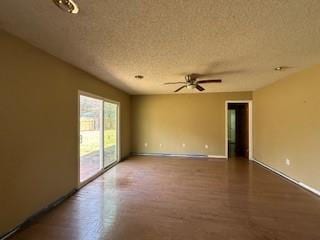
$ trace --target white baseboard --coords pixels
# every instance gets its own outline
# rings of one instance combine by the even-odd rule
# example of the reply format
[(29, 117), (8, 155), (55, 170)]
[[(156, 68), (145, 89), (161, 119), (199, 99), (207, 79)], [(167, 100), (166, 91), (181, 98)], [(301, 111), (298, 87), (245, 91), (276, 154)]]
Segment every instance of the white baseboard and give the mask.
[(226, 159), (227, 157), (223, 155), (209, 155), (206, 157), (211, 158), (222, 158)]
[(302, 187), (306, 189), (307, 190), (308, 190), (317, 195), (320, 196), (320, 191), (313, 188), (301, 182), (297, 183)]
[(309, 186), (299, 181), (294, 179), (279, 171), (269, 166), (264, 163), (253, 158), (252, 161), (253, 161), (264, 167), (277, 174), (298, 185), (299, 186), (317, 195), (318, 196), (320, 196), (320, 191)]
[(132, 153), (132, 155), (137, 156), (161, 156), (176, 157), (180, 157), (197, 158), (227, 158), (226, 156), (214, 155), (209, 155), (187, 154), (180, 154), (162, 153)]
[(200, 155), (184, 154), (179, 154), (163, 153), (132, 153), (133, 156), (161, 156), (178, 157), (187, 157), (191, 158), (193, 157), (204, 158), (208, 156), (206, 155)]

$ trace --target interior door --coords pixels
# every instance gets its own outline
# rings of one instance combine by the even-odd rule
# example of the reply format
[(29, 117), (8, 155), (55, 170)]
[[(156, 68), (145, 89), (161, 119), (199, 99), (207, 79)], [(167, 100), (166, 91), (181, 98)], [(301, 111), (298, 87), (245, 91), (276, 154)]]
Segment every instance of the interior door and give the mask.
[(236, 152), (236, 136), (237, 138), (236, 131), (236, 110), (234, 109), (228, 109), (228, 157), (233, 157), (236, 155), (235, 150)]
[(238, 156), (242, 156), (243, 157), (248, 158), (249, 150), (249, 140), (248, 135), (249, 127), (248, 125), (249, 121), (248, 104), (246, 103), (240, 103), (236, 105), (236, 114), (237, 118), (236, 125), (237, 123), (236, 130), (236, 136), (237, 134), (236, 140), (237, 144), (236, 145), (236, 151)]
[(243, 144), (244, 154), (245, 158), (249, 158), (249, 109), (248, 104), (245, 104), (243, 110), (243, 127), (244, 131), (243, 135)]

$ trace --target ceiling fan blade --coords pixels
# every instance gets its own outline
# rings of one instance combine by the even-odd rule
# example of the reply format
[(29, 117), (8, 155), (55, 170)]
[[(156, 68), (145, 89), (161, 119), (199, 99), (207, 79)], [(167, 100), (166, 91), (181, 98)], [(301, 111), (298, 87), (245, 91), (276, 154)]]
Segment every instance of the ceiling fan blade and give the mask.
[(247, 71), (244, 69), (236, 69), (234, 70), (217, 71), (211, 72), (213, 71), (208, 71), (204, 73), (203, 73), (199, 76), (202, 78), (210, 78), (219, 76), (230, 75), (245, 73)]
[(181, 87), (174, 91), (175, 92), (177, 92), (181, 90), (187, 86), (185, 85)]
[(200, 84), (209, 83), (220, 83), (223, 81), (220, 79), (215, 79), (211, 80), (200, 80), (196, 82), (198, 83), (202, 83)]
[(185, 84), (185, 82), (166, 82), (168, 83), (164, 83), (164, 85), (177, 84)]
[(197, 90), (202, 91), (206, 90), (205, 89), (199, 85), (197, 84), (196, 86)]

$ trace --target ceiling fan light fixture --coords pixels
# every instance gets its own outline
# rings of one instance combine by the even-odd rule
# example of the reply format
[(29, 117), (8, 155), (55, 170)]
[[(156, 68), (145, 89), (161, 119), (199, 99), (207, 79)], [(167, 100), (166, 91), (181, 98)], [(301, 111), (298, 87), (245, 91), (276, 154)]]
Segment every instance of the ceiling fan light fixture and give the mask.
[(193, 84), (188, 84), (187, 87), (187, 89), (194, 89), (196, 86)]
[(62, 10), (71, 14), (77, 14), (79, 12), (79, 8), (76, 3), (72, 0), (53, 0), (53, 1), (57, 7), (58, 7)]

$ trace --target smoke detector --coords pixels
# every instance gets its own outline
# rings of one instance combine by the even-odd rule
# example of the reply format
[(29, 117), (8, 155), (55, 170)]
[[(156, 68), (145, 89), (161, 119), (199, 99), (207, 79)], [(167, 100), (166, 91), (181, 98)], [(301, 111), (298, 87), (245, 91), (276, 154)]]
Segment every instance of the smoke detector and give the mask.
[(72, 0), (53, 0), (53, 1), (55, 4), (57, 6), (62, 10), (69, 13), (73, 14), (77, 14), (79, 12), (79, 8), (76, 3)]

